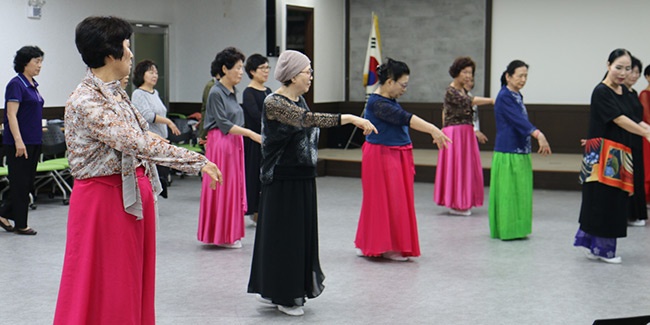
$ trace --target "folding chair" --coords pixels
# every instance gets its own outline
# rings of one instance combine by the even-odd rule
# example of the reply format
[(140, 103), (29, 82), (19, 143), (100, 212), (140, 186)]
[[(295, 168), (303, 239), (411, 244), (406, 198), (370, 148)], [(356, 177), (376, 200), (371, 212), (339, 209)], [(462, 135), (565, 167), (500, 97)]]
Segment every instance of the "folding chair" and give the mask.
[(65, 137), (60, 124), (48, 124), (47, 130), (43, 132), (42, 152), (39, 163), (37, 165), (37, 175), (34, 187), (34, 192), (36, 196), (39, 189), (51, 183), (51, 188), (50, 197), (54, 197), (56, 189), (61, 191), (63, 198), (63, 204), (67, 205), (69, 202), (69, 195), (73, 190), (63, 175), (69, 175), (69, 164), (67, 158), (65, 157), (66, 151)]

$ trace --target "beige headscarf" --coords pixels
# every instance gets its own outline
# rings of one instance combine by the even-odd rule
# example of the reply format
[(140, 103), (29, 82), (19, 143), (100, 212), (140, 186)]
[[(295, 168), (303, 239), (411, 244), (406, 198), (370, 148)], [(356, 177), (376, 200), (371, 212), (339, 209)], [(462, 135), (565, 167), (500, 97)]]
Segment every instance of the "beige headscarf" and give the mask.
[(285, 81), (289, 80), (297, 75), (306, 67), (311, 63), (310, 59), (302, 53), (294, 50), (289, 50), (282, 52), (278, 59), (276, 68), (274, 74), (275, 79), (279, 81), (284, 83)]

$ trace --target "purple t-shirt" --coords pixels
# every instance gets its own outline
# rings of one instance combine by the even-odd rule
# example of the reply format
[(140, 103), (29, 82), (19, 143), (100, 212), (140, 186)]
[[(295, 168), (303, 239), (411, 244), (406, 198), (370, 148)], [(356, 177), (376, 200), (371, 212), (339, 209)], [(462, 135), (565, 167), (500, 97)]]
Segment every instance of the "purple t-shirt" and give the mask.
[(5, 97), (4, 127), (3, 138), (3, 144), (15, 145), (13, 136), (9, 127), (9, 122), (7, 116), (7, 102), (19, 102), (19, 107), (17, 113), (17, 118), (22, 139), (25, 145), (33, 145), (42, 143), (42, 112), (44, 104), (44, 100), (38, 91), (38, 83), (33, 79), (34, 85), (31, 85), (26, 77), (22, 73), (11, 79), (6, 88)]

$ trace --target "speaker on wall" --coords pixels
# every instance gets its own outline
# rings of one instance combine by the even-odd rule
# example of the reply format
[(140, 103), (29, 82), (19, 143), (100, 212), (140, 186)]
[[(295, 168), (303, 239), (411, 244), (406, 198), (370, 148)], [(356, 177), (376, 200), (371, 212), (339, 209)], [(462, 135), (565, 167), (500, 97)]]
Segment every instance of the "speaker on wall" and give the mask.
[(279, 47), (276, 42), (276, 0), (266, 0), (266, 55), (269, 57), (275, 57), (279, 56)]

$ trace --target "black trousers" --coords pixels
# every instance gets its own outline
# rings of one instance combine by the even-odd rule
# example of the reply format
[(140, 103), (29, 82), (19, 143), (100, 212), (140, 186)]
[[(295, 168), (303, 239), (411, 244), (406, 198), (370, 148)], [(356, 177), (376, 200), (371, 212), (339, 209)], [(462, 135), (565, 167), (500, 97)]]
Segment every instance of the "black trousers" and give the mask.
[(167, 198), (168, 196), (167, 188), (169, 184), (168, 181), (169, 180), (170, 168), (165, 166), (160, 165), (156, 165), (159, 176), (160, 182), (162, 187), (162, 191), (160, 195), (164, 198)]
[(8, 170), (9, 187), (9, 194), (7, 199), (4, 204), (0, 209), (0, 216), (9, 219), (14, 220), (16, 228), (23, 229), (28, 227), (29, 192), (33, 189), (36, 172), (36, 168), (41, 152), (41, 145), (26, 145), (27, 159), (24, 156), (16, 157), (16, 149), (15, 145), (4, 145)]

